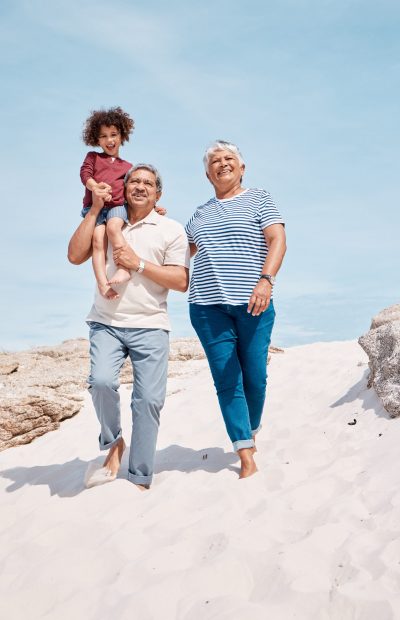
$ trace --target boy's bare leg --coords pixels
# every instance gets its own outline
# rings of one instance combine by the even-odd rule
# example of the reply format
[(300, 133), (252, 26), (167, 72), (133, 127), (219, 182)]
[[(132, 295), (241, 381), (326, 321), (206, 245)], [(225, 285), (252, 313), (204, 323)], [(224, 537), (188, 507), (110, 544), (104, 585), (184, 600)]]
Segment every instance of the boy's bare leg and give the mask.
[(92, 262), (95, 275), (99, 290), (102, 296), (111, 300), (119, 297), (118, 293), (108, 284), (106, 273), (106, 254), (107, 242), (106, 225), (100, 225), (95, 228), (93, 236), (93, 249)]
[[(124, 222), (120, 217), (113, 217), (108, 220), (106, 227), (107, 234), (113, 248), (113, 249), (124, 246), (126, 245), (126, 241), (122, 233), (122, 229)], [(130, 271), (119, 266), (108, 282), (109, 285), (116, 284), (121, 284), (130, 280), (131, 276)]]

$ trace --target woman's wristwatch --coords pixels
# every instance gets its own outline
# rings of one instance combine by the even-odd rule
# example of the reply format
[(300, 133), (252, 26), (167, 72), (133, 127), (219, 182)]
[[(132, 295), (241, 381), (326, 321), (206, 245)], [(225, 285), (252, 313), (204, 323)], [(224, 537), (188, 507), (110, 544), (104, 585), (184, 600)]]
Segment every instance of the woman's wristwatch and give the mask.
[(269, 282), (271, 286), (275, 286), (274, 285), (276, 281), (276, 277), (272, 275), (268, 274), (262, 274), (260, 277), (260, 279), (265, 279)]

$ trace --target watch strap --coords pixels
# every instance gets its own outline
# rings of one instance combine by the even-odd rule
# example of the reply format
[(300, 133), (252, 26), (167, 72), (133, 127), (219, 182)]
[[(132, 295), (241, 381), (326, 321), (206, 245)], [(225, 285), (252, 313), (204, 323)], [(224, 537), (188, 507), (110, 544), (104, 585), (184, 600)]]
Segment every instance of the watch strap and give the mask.
[(261, 274), (260, 279), (264, 279), (268, 281), (269, 282), (271, 286), (274, 286), (276, 280), (275, 276), (273, 276), (270, 274)]

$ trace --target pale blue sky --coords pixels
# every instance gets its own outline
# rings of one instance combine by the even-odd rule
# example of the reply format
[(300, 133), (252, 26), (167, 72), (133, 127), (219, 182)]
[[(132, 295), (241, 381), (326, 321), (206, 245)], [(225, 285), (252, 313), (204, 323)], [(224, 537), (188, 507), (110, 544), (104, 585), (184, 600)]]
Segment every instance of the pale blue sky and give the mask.
[[(1, 156), (5, 221), (1, 268), (3, 294), (0, 349), (11, 349), (58, 342), (66, 338), (86, 335), (85, 316), (91, 303), (94, 285), (90, 265), (75, 267), (66, 263), (66, 244), (78, 222), (83, 191), (78, 170), (87, 149), (80, 140), (81, 126), (91, 109), (119, 104), (135, 118), (136, 128), (130, 142), (123, 147), (120, 155), (131, 161), (149, 161), (159, 167), (166, 185), (162, 201), (171, 216), (184, 224), (196, 207), (212, 194), (202, 166), (202, 153), (209, 142), (218, 137), (238, 143), (247, 164), (245, 185), (268, 188), (286, 219), (289, 250), (276, 287), (277, 321), (274, 342), (285, 346), (318, 340), (354, 338), (367, 329), (372, 313), (399, 300), (399, 200), (398, 177), (399, 147), (400, 7), (397, 1), (311, 0), (190, 2), (72, 1), (3, 1), (0, 6), (2, 151)], [(170, 304), (175, 336), (190, 334), (184, 296), (175, 294)]]

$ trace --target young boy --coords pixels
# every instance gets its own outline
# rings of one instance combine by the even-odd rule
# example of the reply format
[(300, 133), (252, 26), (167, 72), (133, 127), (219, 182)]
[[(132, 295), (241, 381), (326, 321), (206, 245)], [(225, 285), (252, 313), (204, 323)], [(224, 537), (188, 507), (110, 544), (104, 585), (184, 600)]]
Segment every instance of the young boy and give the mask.
[(109, 191), (109, 199), (106, 206), (100, 213), (97, 219), (95, 231), (93, 237), (93, 254), (92, 259), (94, 272), (100, 293), (110, 300), (118, 298), (118, 292), (112, 288), (111, 284), (120, 284), (130, 279), (130, 274), (128, 270), (119, 268), (108, 282), (106, 274), (105, 262), (108, 237), (113, 248), (125, 245), (125, 240), (122, 234), (122, 229), (124, 222), (128, 222), (126, 208), (124, 204), (124, 177), (127, 171), (131, 168), (132, 164), (119, 157), (119, 149), (129, 137), (134, 127), (134, 120), (118, 106), (107, 110), (93, 111), (86, 121), (82, 136), (86, 145), (101, 148), (103, 152), (90, 151), (86, 156), (80, 170), (81, 179), (86, 188), (81, 215), (85, 217), (90, 209), (92, 202), (92, 191), (97, 185)]

